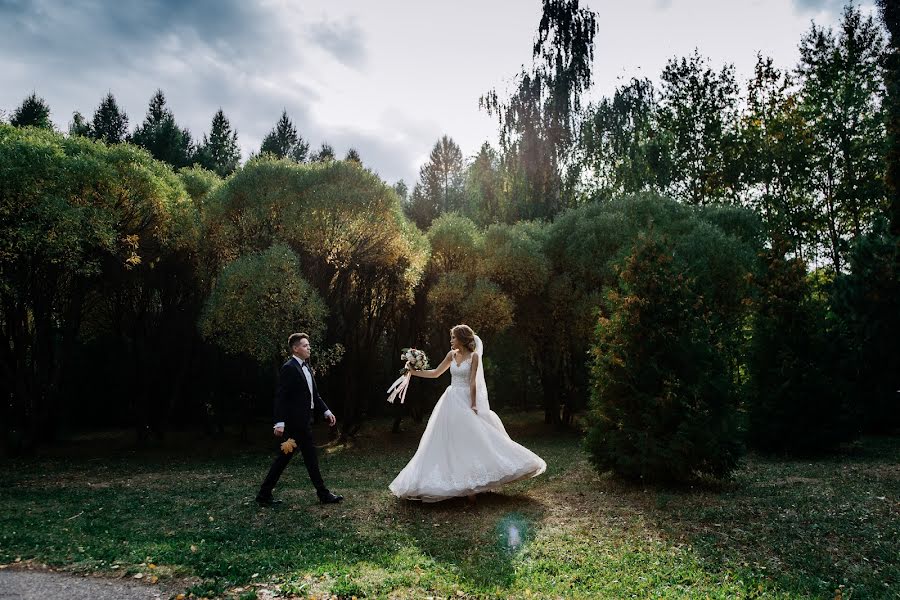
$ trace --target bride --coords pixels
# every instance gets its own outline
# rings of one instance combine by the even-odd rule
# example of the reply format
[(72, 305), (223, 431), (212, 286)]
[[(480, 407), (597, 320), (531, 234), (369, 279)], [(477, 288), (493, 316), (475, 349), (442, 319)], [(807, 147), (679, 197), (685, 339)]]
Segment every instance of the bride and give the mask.
[(545, 461), (510, 438), (498, 416), (490, 409), (482, 365), (484, 350), (480, 339), (468, 325), (457, 325), (451, 329), (451, 350), (434, 370), (412, 371), (412, 375), (428, 378), (440, 377), (449, 367), (451, 374), (451, 383), (435, 406), (414, 456), (388, 487), (399, 498), (435, 502), (454, 497), (466, 496), (473, 502), (476, 494), (518, 480), (538, 476), (546, 470)]

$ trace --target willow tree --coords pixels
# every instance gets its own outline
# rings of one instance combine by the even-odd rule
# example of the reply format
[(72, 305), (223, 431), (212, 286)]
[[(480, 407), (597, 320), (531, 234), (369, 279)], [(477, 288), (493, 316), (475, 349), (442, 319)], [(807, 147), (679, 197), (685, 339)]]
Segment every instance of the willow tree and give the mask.
[(384, 402), (375, 382), (388, 375), (379, 371), (380, 361), (377, 350), (384, 343), (385, 335), (404, 322), (428, 256), (428, 242), (421, 233), (403, 217), (399, 201), (393, 190), (369, 171), (345, 160), (303, 165), (263, 156), (246, 164), (208, 198), (205, 230), (213, 262), (223, 265), (246, 254), (264, 251), (279, 243), (291, 249), (299, 259), (300, 274), (317, 290), (329, 308), (326, 341), (343, 345), (347, 350), (332, 382), (333, 400), (344, 416), (344, 423), (352, 428), (370, 404)]
[(11, 401), (3, 403), (8, 434), (14, 431), (21, 443), (37, 442), (40, 427), (42, 439), (53, 435), (54, 425), (70, 411), (60, 391), (61, 377), (71, 357), (84, 313), (85, 299), (97, 290), (100, 283), (116, 273), (149, 269), (163, 252), (177, 252), (196, 241), (196, 212), (179, 181), (167, 167), (151, 159), (147, 153), (130, 145), (106, 146), (81, 137), (65, 138), (51, 131), (22, 130), (0, 124), (0, 308), (3, 342), (0, 347), (4, 392)]
[(480, 105), (499, 120), (501, 147), (508, 160), (506, 169), (510, 177), (520, 181), (512, 184), (520, 191), (518, 218), (553, 218), (568, 202), (563, 191), (563, 170), (577, 130), (582, 95), (590, 87), (595, 35), (597, 31), (596, 15), (588, 9), (580, 7), (579, 0), (544, 0), (542, 14), (532, 49), (532, 69), (522, 71), (516, 78), (516, 89), (508, 99), (503, 100), (495, 89), (481, 97)]

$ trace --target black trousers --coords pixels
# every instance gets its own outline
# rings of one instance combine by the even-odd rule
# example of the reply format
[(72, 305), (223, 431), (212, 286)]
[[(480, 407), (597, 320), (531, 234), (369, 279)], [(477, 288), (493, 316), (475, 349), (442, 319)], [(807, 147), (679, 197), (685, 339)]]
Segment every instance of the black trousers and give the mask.
[[(272, 498), (272, 492), (285, 468), (293, 456), (298, 452), (302, 454), (310, 479), (319, 494), (327, 492), (319, 467), (317, 451), (313, 443), (312, 430), (312, 423), (311, 421), (304, 426), (298, 427), (286, 427), (282, 437), (278, 439), (279, 446), (277, 455), (270, 468), (267, 475), (260, 488), (257, 498), (266, 499)], [(280, 444), (292, 438), (297, 442), (297, 447), (293, 452), (285, 454), (281, 451)]]

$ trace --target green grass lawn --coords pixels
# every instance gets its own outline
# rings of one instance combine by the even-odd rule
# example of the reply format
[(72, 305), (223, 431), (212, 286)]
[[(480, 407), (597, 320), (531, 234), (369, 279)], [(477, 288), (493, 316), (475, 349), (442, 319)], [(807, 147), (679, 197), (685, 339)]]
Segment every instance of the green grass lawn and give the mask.
[(779, 460), (750, 456), (730, 484), (716, 487), (659, 490), (621, 482), (592, 472), (576, 436), (545, 428), (537, 414), (504, 416), (511, 435), (541, 455), (549, 465), (544, 476), (480, 496), (475, 507), (461, 499), (430, 505), (395, 500), (386, 486), (413, 454), (424, 424), (392, 436), (389, 421), (373, 421), (352, 444), (323, 449), (322, 469), (329, 487), (346, 496), (344, 504), (324, 507), (317, 504), (300, 459), (290, 464), (275, 494), (286, 502), (276, 509), (259, 509), (252, 500), (271, 459), (264, 437), (246, 444), (233, 439), (169, 439), (163, 448), (133, 450), (119, 439), (78, 441), (45, 450), (43, 457), (0, 462), (0, 563), (33, 562), (79, 571), (187, 581), (195, 595), (264, 598), (275, 592), (295, 596), (589, 598), (835, 598), (900, 598), (900, 439), (867, 439), (837, 457), (821, 460)]

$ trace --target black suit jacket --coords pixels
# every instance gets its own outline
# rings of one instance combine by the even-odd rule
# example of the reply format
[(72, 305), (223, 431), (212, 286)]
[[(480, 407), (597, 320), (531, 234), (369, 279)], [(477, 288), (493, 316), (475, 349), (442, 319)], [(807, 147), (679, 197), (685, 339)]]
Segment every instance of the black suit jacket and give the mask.
[[(310, 392), (305, 375), (298, 361), (292, 356), (283, 365), (280, 370), (274, 410), (275, 422), (284, 422), (286, 429), (308, 426), (313, 416)], [(313, 384), (313, 392), (312, 396), (315, 407), (323, 413), (329, 410), (319, 394), (314, 378), (310, 372)]]

